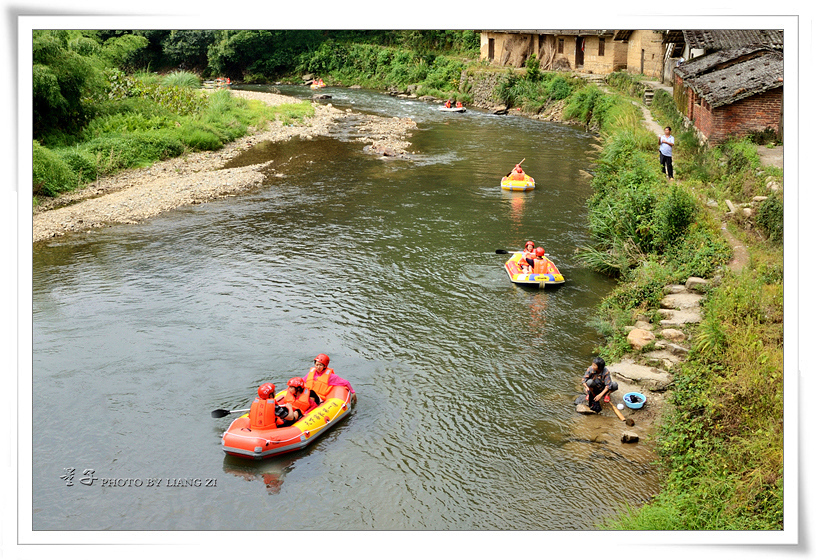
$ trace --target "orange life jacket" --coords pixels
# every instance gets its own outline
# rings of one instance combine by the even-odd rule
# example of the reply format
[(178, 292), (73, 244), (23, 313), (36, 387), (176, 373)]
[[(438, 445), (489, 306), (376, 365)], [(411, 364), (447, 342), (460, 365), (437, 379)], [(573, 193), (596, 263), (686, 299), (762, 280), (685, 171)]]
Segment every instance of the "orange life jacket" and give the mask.
[(310, 370), (305, 379), (305, 385), (307, 390), (314, 390), (321, 399), (325, 399), (331, 387), (328, 383), (330, 377), (335, 371), (331, 368), (324, 369), (322, 375), (317, 375), (317, 371), (313, 366)]
[(252, 404), (249, 415), (251, 429), (270, 429), (275, 428), (283, 422), (275, 414), (275, 402), (272, 398), (268, 400), (264, 399), (256, 398)]
[(534, 274), (546, 274), (549, 268), (548, 264), (548, 260), (544, 258), (536, 258), (534, 261), (534, 265), (533, 270)]
[(298, 409), (305, 414), (311, 407), (310, 393), (309, 389), (304, 389), (301, 393), (299, 397), (295, 398), (291, 392), (287, 391), (283, 399), (283, 403), (291, 404), (294, 408)]

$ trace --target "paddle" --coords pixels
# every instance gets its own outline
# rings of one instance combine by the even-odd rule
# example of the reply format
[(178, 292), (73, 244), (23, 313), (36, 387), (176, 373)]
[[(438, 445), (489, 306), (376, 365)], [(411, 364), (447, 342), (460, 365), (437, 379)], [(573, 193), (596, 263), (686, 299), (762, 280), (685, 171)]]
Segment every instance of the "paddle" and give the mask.
[(242, 412), (249, 412), (250, 409), (231, 410), (221, 409), (217, 409), (211, 412), (212, 418), (220, 418), (228, 415), (233, 413)]
[[(517, 165), (521, 165), (526, 159), (526, 157), (522, 159)], [(512, 170), (505, 176), (508, 177), (514, 172)]]
[[(519, 252), (523, 252), (520, 250), (509, 250), (511, 251), (500, 249), (496, 249), (495, 252), (497, 254), (511, 254)], [(544, 256), (549, 257), (550, 255), (549, 253), (545, 253)]]

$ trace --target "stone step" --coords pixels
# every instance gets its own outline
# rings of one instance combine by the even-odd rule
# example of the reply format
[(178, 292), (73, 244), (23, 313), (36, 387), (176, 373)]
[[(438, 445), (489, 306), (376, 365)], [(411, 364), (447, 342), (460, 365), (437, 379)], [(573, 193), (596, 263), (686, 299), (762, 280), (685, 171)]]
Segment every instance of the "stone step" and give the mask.
[(632, 384), (636, 384), (644, 388), (652, 391), (661, 392), (667, 390), (673, 381), (673, 376), (667, 372), (659, 368), (636, 364), (631, 359), (625, 359), (620, 362), (608, 366), (611, 373), (616, 376)]
[(679, 327), (689, 323), (700, 323), (702, 319), (701, 314), (697, 311), (662, 309), (657, 310), (665, 318), (659, 321), (662, 328)]

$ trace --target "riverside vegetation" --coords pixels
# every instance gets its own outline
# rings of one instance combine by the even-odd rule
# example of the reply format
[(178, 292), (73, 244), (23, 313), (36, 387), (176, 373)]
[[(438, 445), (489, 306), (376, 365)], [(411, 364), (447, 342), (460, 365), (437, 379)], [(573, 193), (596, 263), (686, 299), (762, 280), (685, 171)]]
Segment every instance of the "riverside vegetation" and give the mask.
[[(700, 145), (692, 131), (686, 129), (670, 95), (657, 91), (651, 111), (675, 131), (675, 182), (669, 183), (659, 168), (655, 135), (643, 127), (639, 107), (632, 102), (640, 94), (638, 78), (619, 72), (607, 77), (613, 94), (567, 73), (540, 72), (536, 60), (529, 59), (525, 71), (504, 70), (494, 100), (533, 116), (558, 104), (562, 120), (582, 123), (602, 137), (588, 208), (592, 243), (579, 249), (579, 256), (590, 267), (620, 279), (617, 288), (603, 301), (593, 322), (607, 342), (596, 350), (610, 362), (630, 352), (624, 328), (640, 315), (657, 321), (663, 287), (695, 275), (712, 279), (704, 304), (704, 320), (692, 331), (693, 346), (687, 361), (674, 367), (675, 385), (657, 439), (664, 488), (647, 505), (603, 522), (603, 528), (647, 530), (777, 530), (782, 528), (783, 308), (783, 200), (769, 185), (783, 181), (779, 168), (762, 167), (751, 139), (735, 140), (713, 148)], [(214, 150), (271, 120), (300, 120), (313, 114), (310, 102), (273, 107), (233, 97), (226, 90), (202, 96), (199, 76), (225, 75), (243, 81), (298, 80), (302, 73), (316, 73), (328, 84), (355, 84), (378, 89), (415, 85), (414, 93), (471, 102), (470, 81), (460, 83), (461, 76), (491, 71), (478, 59), (478, 36), (471, 32), (335, 32), (328, 37), (323, 32), (189, 31), (108, 32), (36, 31), (34, 37), (34, 198), (54, 196), (106, 174), (199, 150)], [(729, 214), (725, 226), (749, 249), (749, 264), (737, 273), (727, 267), (732, 252), (721, 231), (726, 201), (759, 205), (747, 212)], [(161, 77), (143, 69), (159, 62), (200, 68), (198, 73), (180, 72)], [(766, 141), (759, 132), (754, 141)]]

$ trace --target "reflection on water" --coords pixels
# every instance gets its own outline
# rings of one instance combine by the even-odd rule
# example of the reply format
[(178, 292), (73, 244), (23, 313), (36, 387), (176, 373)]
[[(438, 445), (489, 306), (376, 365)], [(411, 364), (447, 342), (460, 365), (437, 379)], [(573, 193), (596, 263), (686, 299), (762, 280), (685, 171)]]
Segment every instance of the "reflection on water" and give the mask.
[[(232, 164), (271, 161), (265, 186), (246, 195), (178, 209), (139, 225), (118, 226), (52, 241), (34, 254), (34, 396), (33, 487), (35, 529), (301, 529), (301, 519), (320, 516), (326, 529), (470, 530), (479, 529), (586, 529), (625, 503), (638, 504), (657, 488), (648, 444), (622, 446), (616, 417), (577, 417), (572, 403), (599, 336), (587, 322), (612, 283), (574, 260), (574, 248), (586, 243), (587, 148), (594, 140), (580, 129), (471, 111), (451, 117), (431, 104), (342, 89), (331, 102), (417, 120), (412, 160), (391, 160), (365, 155), (360, 144), (337, 137), (255, 146)], [(210, 410), (247, 408), (260, 383), (305, 375), (316, 353), (327, 353), (336, 372), (354, 385), (359, 403), (349, 418), (300, 453), (256, 463), (224, 457), (219, 441), (231, 418), (211, 419)], [(520, 248), (527, 238), (543, 245), (568, 281), (558, 289), (532, 290), (511, 285), (495, 250)], [(135, 489), (67, 488), (59, 477), (67, 467), (95, 469), (100, 477), (217, 479), (216, 487)], [(522, 157), (538, 188), (530, 193), (505, 193), (499, 179)], [(605, 478), (614, 495), (586, 492)]]

